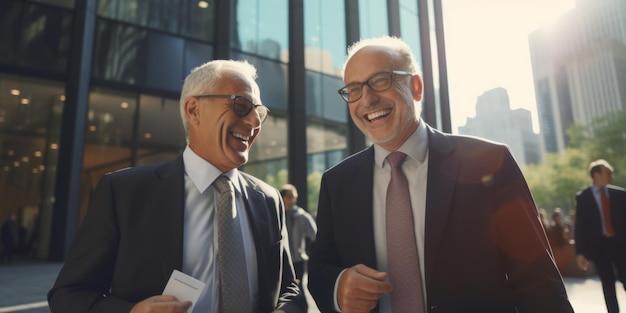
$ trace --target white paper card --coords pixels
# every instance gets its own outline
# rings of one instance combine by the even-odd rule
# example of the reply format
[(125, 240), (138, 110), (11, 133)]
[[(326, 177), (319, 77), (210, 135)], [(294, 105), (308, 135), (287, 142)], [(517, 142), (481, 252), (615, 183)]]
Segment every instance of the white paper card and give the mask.
[(180, 301), (191, 301), (192, 305), (187, 312), (192, 312), (197, 300), (205, 287), (205, 283), (177, 270), (174, 270), (171, 275), (169, 280), (162, 294), (175, 296)]

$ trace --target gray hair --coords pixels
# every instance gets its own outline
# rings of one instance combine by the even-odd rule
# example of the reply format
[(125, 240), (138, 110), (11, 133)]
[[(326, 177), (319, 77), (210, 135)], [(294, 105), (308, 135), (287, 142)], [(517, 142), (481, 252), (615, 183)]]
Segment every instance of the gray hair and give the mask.
[(354, 54), (364, 47), (371, 46), (379, 46), (388, 48), (398, 53), (403, 64), (407, 66), (406, 71), (413, 74), (417, 74), (421, 76), (421, 72), (412, 50), (407, 43), (398, 37), (388, 36), (382, 36), (382, 37), (363, 39), (354, 43), (348, 48), (346, 61), (343, 65), (342, 76), (344, 75), (346, 66)]
[[(230, 60), (214, 60), (203, 64), (191, 70), (190, 74), (186, 77), (182, 89), (180, 99), (180, 112), (183, 125), (185, 132), (185, 136), (188, 140), (189, 132), (188, 134), (189, 123), (185, 114), (185, 102), (189, 97), (204, 94), (211, 94), (219, 87), (224, 74), (227, 71), (240, 73), (248, 77), (251, 81), (255, 81), (257, 77), (257, 69), (246, 61)], [(252, 86), (254, 92), (258, 95), (260, 93), (256, 84)]]

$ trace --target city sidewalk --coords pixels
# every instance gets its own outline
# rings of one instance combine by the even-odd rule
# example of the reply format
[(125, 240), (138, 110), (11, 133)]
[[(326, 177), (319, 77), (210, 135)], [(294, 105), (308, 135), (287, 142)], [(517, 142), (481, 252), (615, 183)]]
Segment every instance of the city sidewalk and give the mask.
[[(61, 267), (61, 263), (29, 263), (31, 264), (0, 265), (0, 313), (14, 312), (25, 313), (50, 313), (46, 300), (46, 294), (51, 287)], [(566, 288), (572, 304), (576, 313), (597, 313), (606, 312), (600, 283), (598, 277), (588, 278), (565, 278)], [(626, 309), (626, 292), (618, 284), (618, 299), (621, 307)], [(309, 309), (309, 313), (320, 312), (314, 308)]]

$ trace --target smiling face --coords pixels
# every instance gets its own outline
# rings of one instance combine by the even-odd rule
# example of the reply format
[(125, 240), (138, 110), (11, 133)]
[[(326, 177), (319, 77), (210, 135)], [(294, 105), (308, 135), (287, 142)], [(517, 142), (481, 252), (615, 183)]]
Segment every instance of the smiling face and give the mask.
[[(261, 121), (258, 114), (254, 109), (244, 117), (237, 116), (233, 110), (233, 99), (207, 97), (197, 98), (190, 96), (185, 100), (185, 114), (189, 123), (189, 146), (197, 154), (215, 166), (223, 172), (239, 167), (248, 161), (249, 150), (261, 129)], [(210, 93), (227, 95), (235, 94), (247, 97), (257, 103), (259, 102), (259, 90), (257, 84), (249, 78), (232, 70), (226, 70), (218, 86)]]
[[(394, 76), (392, 87), (384, 91), (379, 92), (373, 91), (367, 86), (363, 86), (362, 97), (358, 100), (348, 104), (351, 117), (359, 129), (375, 143), (390, 151), (395, 151), (409, 138), (419, 125), (419, 117), (415, 102), (421, 100), (422, 81), (419, 75), (415, 74), (411, 76)], [(403, 71), (407, 70), (407, 65), (402, 63), (398, 53), (390, 49), (380, 46), (366, 46), (357, 51), (346, 64), (344, 76), (345, 85), (355, 83), (366, 82), (373, 74), (381, 72), (390, 72), (396, 70)]]

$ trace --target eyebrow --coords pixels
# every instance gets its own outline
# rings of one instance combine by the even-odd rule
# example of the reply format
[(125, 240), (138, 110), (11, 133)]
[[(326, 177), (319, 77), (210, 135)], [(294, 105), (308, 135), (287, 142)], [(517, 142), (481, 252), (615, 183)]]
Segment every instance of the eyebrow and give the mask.
[(345, 85), (346, 86), (350, 86), (348, 85), (363, 83), (370, 79), (372, 77), (378, 74), (385, 73), (389, 73), (394, 71), (392, 70), (383, 70), (381, 71), (375, 72), (366, 77), (366, 79), (362, 81), (353, 81)]

